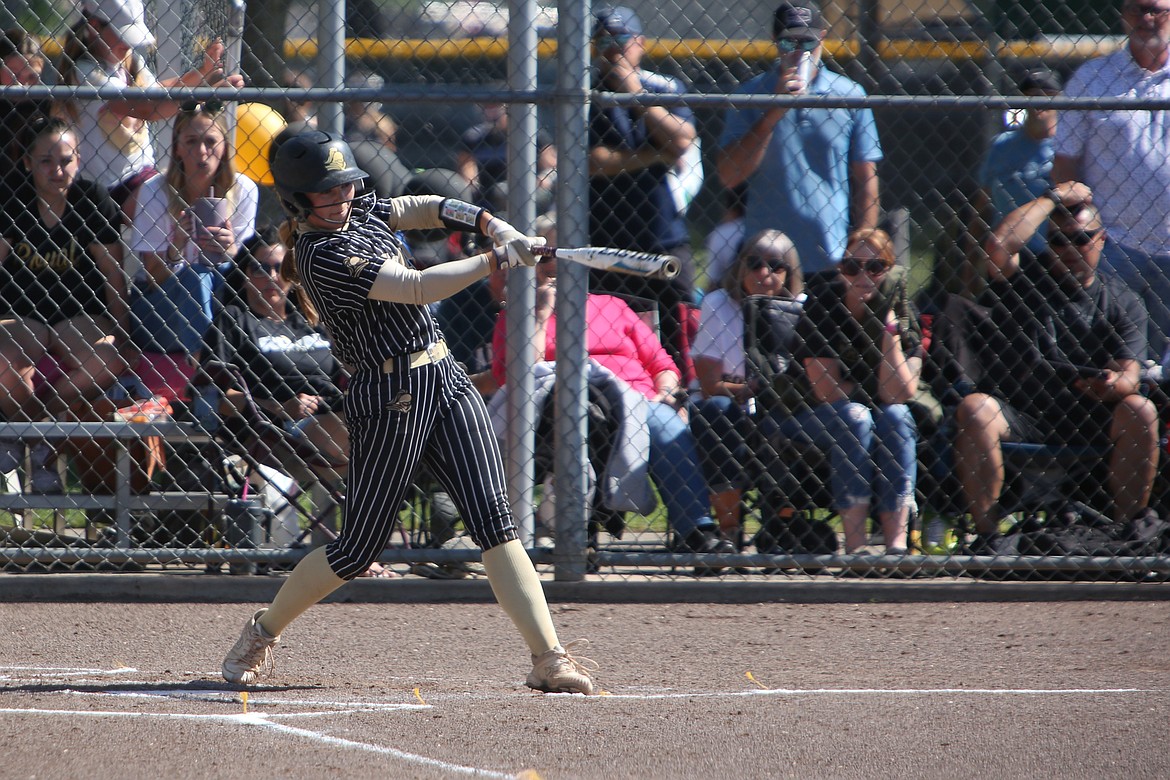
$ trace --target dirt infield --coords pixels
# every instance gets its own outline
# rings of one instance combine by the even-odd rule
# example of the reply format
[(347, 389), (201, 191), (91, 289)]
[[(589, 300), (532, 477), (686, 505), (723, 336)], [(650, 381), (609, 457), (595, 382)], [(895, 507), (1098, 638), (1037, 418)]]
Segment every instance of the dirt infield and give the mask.
[(555, 778), (1170, 777), (1170, 631), (1165, 602), (937, 604), (561, 604), (554, 608), (563, 639), (590, 637), (605, 697), (535, 695), (521, 685), (529, 666), (519, 639), (497, 607), (487, 604), (321, 604), (286, 631), (273, 678), (250, 691), (246, 714), (237, 688), (219, 680), (217, 666), (252, 608), (251, 604), (0, 604), (4, 657), (0, 675), (0, 726), (8, 736), (0, 753), (4, 777), (196, 778), (240, 776), (282, 778), (352, 777), (401, 778), (496, 777)]

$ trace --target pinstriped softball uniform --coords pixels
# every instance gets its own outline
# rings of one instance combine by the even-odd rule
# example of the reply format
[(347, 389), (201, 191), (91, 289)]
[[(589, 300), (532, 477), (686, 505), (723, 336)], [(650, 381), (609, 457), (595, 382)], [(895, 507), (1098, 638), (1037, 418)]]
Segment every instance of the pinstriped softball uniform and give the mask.
[[(352, 444), (343, 527), (340, 537), (327, 546), (327, 558), (337, 576), (350, 580), (370, 566), (388, 542), (401, 504), (420, 464), (425, 464), (453, 498), (474, 541), (485, 550), (518, 537), (508, 503), (501, 456), (483, 400), (459, 365), (450, 357), (409, 371), (404, 357), (440, 340), (442, 334), (427, 307), (370, 300), (367, 295), (383, 261), (409, 263), (404, 247), (394, 234), (395, 221), (391, 201), (376, 201), (368, 195), (356, 203), (349, 227), (339, 232), (303, 232), (296, 241), (296, 261), (305, 288), (329, 330), (338, 357), (355, 369), (347, 390), (345, 411)], [(387, 374), (381, 370), (385, 359), (398, 356), (394, 372)]]

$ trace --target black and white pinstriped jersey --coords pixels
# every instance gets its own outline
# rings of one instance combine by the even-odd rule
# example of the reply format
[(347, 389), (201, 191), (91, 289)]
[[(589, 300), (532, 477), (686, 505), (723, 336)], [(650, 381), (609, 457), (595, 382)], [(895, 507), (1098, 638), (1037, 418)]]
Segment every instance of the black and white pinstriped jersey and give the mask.
[(303, 286), (329, 331), (336, 356), (354, 370), (380, 370), (386, 358), (419, 351), (442, 338), (439, 328), (427, 306), (373, 300), (367, 296), (384, 262), (395, 262), (414, 267), (408, 250), (396, 234), (397, 230), (444, 227), (438, 215), (441, 198), (433, 196), (408, 196), (378, 200), (370, 193), (355, 200), (348, 225), (339, 231), (301, 231), (295, 242), (295, 258)]

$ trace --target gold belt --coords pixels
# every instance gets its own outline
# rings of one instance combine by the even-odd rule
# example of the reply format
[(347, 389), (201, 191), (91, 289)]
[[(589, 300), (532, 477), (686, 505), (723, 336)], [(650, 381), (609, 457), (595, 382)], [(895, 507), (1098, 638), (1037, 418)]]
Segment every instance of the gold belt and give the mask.
[[(408, 356), (408, 370), (412, 370), (421, 366), (436, 363), (446, 357), (450, 353), (445, 341), (440, 341)], [(394, 373), (398, 358), (390, 357), (383, 364), (383, 372), (387, 374)]]

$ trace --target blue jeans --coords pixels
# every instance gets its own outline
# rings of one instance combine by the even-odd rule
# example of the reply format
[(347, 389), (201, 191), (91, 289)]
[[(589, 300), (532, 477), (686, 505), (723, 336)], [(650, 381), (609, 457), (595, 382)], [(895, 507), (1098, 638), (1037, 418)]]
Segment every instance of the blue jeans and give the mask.
[(828, 454), (834, 507), (839, 511), (862, 505), (869, 505), (876, 496), (876, 512), (896, 511), (914, 501), (917, 467), (917, 430), (909, 406), (904, 404), (882, 405), (874, 409), (849, 401), (839, 401), (831, 404), (821, 404), (779, 421), (780, 431), (788, 438), (799, 443), (809, 444)]
[(753, 416), (729, 396), (715, 396), (692, 401), (691, 426), (699, 451), (703, 471), (710, 489), (715, 492), (753, 487), (759, 489), (760, 507), (763, 517), (775, 517), (782, 508), (792, 505), (799, 487), (771, 436), (779, 428), (775, 418)]
[(1170, 344), (1170, 255), (1151, 255), (1134, 248), (1123, 246), (1108, 239), (1101, 257), (1100, 268), (1102, 273), (1112, 275), (1124, 282), (1142, 301), (1149, 316), (1147, 332), (1149, 355), (1138, 355), (1139, 359), (1151, 358), (1162, 361)]
[(651, 401), (648, 406), (647, 423), (650, 440), (649, 465), (650, 472), (665, 505), (670, 526), (683, 537), (699, 527), (713, 527), (714, 523), (709, 514), (710, 498), (699, 464), (697, 449), (689, 426), (671, 406)]
[(750, 480), (746, 466), (752, 457), (748, 444), (752, 423), (748, 415), (734, 399), (728, 396), (713, 396), (693, 400), (691, 404), (691, 429), (695, 438), (704, 475), (710, 489), (719, 492), (734, 488), (743, 490), (749, 486)]
[(131, 340), (139, 348), (152, 351), (197, 355), (203, 346), (205, 336), (212, 324), (212, 306), (215, 292), (224, 278), (219, 269), (203, 265), (182, 265), (159, 286), (138, 285), (131, 298), (132, 331)]

